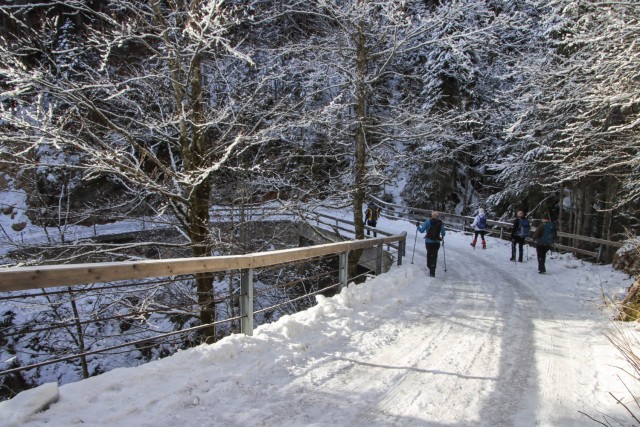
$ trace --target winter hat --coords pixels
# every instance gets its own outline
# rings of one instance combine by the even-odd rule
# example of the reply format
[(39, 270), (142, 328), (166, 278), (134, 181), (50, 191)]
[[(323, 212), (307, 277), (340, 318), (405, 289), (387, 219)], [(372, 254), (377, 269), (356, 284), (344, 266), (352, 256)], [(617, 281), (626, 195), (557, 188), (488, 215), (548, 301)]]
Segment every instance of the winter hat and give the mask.
[(550, 215), (547, 213), (546, 213), (542, 215), (542, 219), (545, 220), (550, 221)]

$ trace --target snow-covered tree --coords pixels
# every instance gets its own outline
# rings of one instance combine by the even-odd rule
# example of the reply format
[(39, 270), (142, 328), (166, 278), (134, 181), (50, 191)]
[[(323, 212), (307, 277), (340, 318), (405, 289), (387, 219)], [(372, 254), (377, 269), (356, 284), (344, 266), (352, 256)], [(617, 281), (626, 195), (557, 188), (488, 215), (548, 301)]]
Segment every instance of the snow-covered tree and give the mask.
[(438, 25), (433, 27), (430, 36), (439, 42), (426, 47), (423, 76), (426, 112), (438, 116), (440, 145), (432, 144), (423, 148), (416, 157), (422, 164), (412, 166), (413, 173), (404, 193), (406, 199), (422, 202), (423, 206), (461, 213), (470, 213), (480, 204), (492, 210), (504, 196), (499, 194), (518, 186), (519, 182), (500, 182), (500, 173), (504, 167), (512, 167), (516, 164), (522, 165), (523, 161), (517, 154), (511, 155), (514, 150), (504, 129), (513, 121), (520, 104), (513, 98), (523, 78), (515, 67), (523, 61), (532, 60), (537, 48), (535, 33), (540, 11), (536, 2), (457, 1), (445, 2), (433, 8), (433, 13), (447, 17)]
[[(279, 123), (273, 112), (282, 104), (264, 105), (262, 93), (269, 89), (269, 80), (255, 71), (255, 64), (241, 42), (247, 37), (238, 30), (251, 21), (251, 1), (237, 5), (221, 1), (162, 2), (153, 0), (142, 2), (112, 0), (93, 7), (83, 1), (67, 1), (60, 12), (58, 4), (11, 5), (0, 6), (0, 10), (20, 32), (14, 37), (7, 34), (0, 45), (3, 120), (2, 133), (3, 149), (11, 162), (21, 161), (26, 167), (51, 170), (56, 168), (75, 169), (83, 182), (107, 180), (137, 201), (143, 200), (159, 214), (170, 213), (190, 243), (193, 256), (210, 256), (215, 243), (210, 232), (209, 209), (213, 195), (225, 193), (225, 188), (213, 188), (213, 177), (258, 165), (239, 164), (236, 160), (249, 150), (270, 140)], [(196, 278), (202, 324), (211, 324), (215, 318), (211, 279), (199, 274)], [(83, 25), (66, 38), (70, 25), (64, 16), (70, 16)], [(209, 339), (215, 335), (212, 328), (204, 333)]]
[(570, 216), (562, 221), (571, 232), (608, 238), (624, 230), (613, 228), (613, 213), (621, 223), (633, 224), (638, 205), (638, 127), (640, 117), (639, 88), (637, 82), (640, 54), (638, 45), (640, 8), (632, 2), (589, 1), (548, 1), (549, 10), (540, 25), (545, 41), (549, 48), (545, 55), (529, 62), (526, 81), (522, 85), (519, 100), (522, 107), (520, 117), (510, 128), (515, 141), (527, 142), (528, 150), (523, 170), (531, 170), (529, 177), (538, 184), (541, 192), (548, 200), (539, 206), (562, 214), (563, 210), (569, 210)]
[[(487, 30), (482, 25), (472, 30), (461, 29), (451, 34), (445, 30), (451, 23), (453, 9), (462, 17), (470, 2), (453, 2), (451, 6), (434, 8), (420, 1), (355, 1), (285, 2), (284, 10), (289, 21), (298, 23), (296, 30), (304, 35), (285, 47), (280, 65), (291, 80), (300, 87), (301, 107), (309, 125), (302, 131), (309, 146), (320, 147), (323, 162), (334, 167), (324, 168), (331, 194), (339, 194), (341, 202), (348, 194), (356, 226), (356, 238), (364, 238), (363, 209), (367, 195), (382, 196), (383, 187), (404, 173), (405, 163), (419, 161), (434, 148), (442, 152), (442, 135), (446, 133), (446, 123), (442, 119), (444, 108), (438, 110), (434, 108), (438, 101), (429, 89), (430, 81), (425, 77), (429, 65), (440, 71), (429, 55), (436, 45), (448, 43), (457, 48), (461, 44), (469, 43)], [(403, 164), (399, 162), (407, 146), (412, 150), (411, 158)], [(353, 254), (351, 265), (358, 254)]]

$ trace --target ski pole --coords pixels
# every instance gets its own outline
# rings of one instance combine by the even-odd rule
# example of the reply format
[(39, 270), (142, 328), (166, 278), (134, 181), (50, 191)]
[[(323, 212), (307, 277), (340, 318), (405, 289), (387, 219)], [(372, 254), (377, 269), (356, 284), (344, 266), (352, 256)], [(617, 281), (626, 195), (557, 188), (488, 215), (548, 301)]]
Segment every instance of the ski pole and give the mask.
[(418, 231), (416, 227), (416, 229), (414, 241), (412, 257), (411, 264), (414, 264), (415, 246), (416, 248), (417, 237)]
[(444, 269), (445, 273), (447, 271), (446, 262), (446, 256), (445, 243), (443, 239), (442, 243), (443, 253)]

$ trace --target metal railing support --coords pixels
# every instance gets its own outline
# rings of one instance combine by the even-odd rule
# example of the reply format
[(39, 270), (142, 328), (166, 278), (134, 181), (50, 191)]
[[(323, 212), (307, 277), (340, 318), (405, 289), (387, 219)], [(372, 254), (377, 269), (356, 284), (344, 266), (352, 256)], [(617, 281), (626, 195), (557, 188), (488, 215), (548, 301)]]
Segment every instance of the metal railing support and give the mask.
[(347, 281), (348, 279), (348, 251), (343, 253), (339, 254), (339, 281), (340, 285), (339, 287), (340, 291), (348, 285)]
[(240, 324), (241, 333), (249, 336), (253, 336), (253, 271), (252, 267), (247, 269), (242, 269), (241, 274), (240, 283), (241, 287), (240, 292), (240, 313), (242, 317)]
[(376, 248), (376, 269), (375, 274), (378, 275), (382, 274), (383, 256), (384, 247), (383, 244), (379, 244)]

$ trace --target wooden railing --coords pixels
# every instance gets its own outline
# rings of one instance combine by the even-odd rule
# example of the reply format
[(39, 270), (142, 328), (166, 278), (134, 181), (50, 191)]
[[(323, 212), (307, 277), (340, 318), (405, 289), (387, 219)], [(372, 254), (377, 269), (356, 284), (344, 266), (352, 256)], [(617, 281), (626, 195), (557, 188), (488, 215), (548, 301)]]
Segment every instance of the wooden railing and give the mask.
[[(174, 284), (184, 275), (191, 276), (197, 273), (237, 272), (240, 284), (237, 294), (233, 297), (239, 305), (239, 315), (212, 323), (214, 325), (230, 321), (238, 321), (241, 334), (252, 335), (254, 327), (254, 314), (267, 312), (275, 307), (263, 305), (254, 311), (254, 271), (300, 262), (306, 263), (326, 257), (338, 257), (338, 280), (336, 284), (323, 287), (319, 290), (306, 292), (296, 299), (308, 298), (333, 287), (343, 288), (352, 278), (347, 276), (349, 251), (372, 249), (377, 259), (374, 274), (383, 273), (383, 246), (395, 245), (397, 265), (401, 265), (406, 251), (406, 233), (372, 239), (356, 240), (241, 255), (117, 262), (37, 266), (31, 267), (13, 267), (0, 269), (0, 300), (6, 301), (33, 298), (48, 298), (52, 295), (67, 295), (67, 303), (75, 306), (75, 300), (113, 293), (115, 288), (135, 286), (130, 295), (135, 298), (134, 289), (149, 285), (159, 287)], [(82, 346), (74, 354), (40, 360), (30, 365), (20, 365), (1, 371), (0, 375), (9, 375), (20, 371), (108, 352), (116, 349), (128, 347), (149, 346), (150, 341), (174, 336), (181, 333), (190, 333), (210, 325), (199, 325), (181, 330), (171, 331), (140, 339), (120, 342), (109, 347), (101, 346), (95, 350)], [(162, 310), (147, 309), (100, 318), (81, 318), (77, 313), (57, 327), (67, 329), (77, 326), (79, 331), (86, 324), (114, 320), (118, 322), (144, 318)], [(0, 336), (20, 335), (50, 329), (50, 325), (17, 327), (0, 328)], [(282, 302), (289, 305), (293, 300), (288, 299)], [(170, 307), (165, 312), (177, 309)]]
[[(309, 247), (288, 249), (241, 255), (155, 260), (64, 265), (52, 265), (32, 267), (13, 267), (0, 269), (0, 292), (35, 289), (136, 279), (208, 272), (219, 272), (231, 270), (245, 270), (286, 263), (333, 254), (337, 255), (346, 254), (350, 251), (381, 246), (393, 242), (403, 246), (406, 240), (406, 234), (378, 238), (332, 243)], [(403, 249), (398, 254), (398, 265), (402, 264)]]

